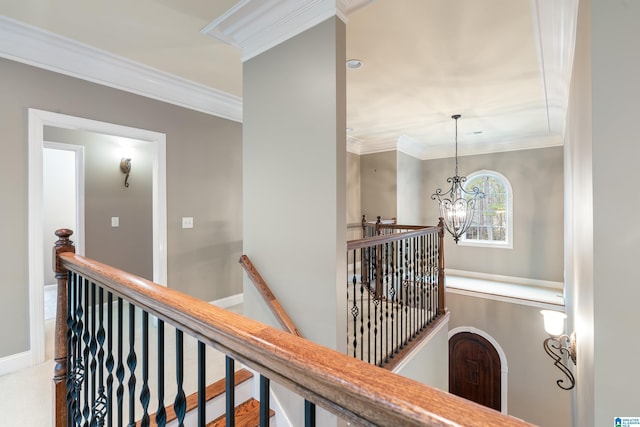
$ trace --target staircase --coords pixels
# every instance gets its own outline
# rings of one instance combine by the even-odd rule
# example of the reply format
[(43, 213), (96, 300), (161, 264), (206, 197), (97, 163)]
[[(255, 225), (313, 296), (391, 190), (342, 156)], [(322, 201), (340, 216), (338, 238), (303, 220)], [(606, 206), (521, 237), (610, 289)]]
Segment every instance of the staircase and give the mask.
[[(234, 380), (236, 401), (242, 402), (235, 407), (235, 427), (258, 427), (260, 423), (259, 401), (252, 397), (253, 393), (253, 373), (245, 369), (241, 369), (235, 372)], [(225, 387), (225, 379), (221, 379), (208, 386), (205, 393), (207, 419), (212, 421), (207, 422), (206, 427), (225, 427), (226, 421), (225, 406), (226, 402)], [(197, 415), (198, 393), (193, 393), (187, 397), (184, 426), (194, 426), (198, 425)], [(166, 410), (166, 426), (178, 425), (177, 416), (172, 406), (168, 406)], [(150, 415), (151, 420), (148, 425), (152, 427), (157, 426), (154, 415)], [(276, 414), (270, 409), (270, 418)], [(135, 425), (141, 427), (143, 422), (139, 421)]]

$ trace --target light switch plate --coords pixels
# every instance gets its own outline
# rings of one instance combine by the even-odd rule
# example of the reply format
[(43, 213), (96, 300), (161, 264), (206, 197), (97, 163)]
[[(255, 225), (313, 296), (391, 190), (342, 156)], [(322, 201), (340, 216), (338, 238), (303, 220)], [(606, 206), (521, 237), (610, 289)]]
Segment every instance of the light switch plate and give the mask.
[(189, 228), (193, 228), (194, 224), (193, 219), (193, 217), (182, 217), (182, 228), (184, 229)]
[(119, 217), (111, 217), (111, 226), (114, 227), (119, 227)]

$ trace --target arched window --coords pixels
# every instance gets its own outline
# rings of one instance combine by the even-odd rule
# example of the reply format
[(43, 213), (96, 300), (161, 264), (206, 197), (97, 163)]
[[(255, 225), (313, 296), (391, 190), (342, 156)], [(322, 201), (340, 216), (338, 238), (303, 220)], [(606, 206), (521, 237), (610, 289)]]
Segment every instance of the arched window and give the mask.
[(477, 200), (474, 218), (470, 227), (460, 240), (462, 245), (489, 246), (512, 248), (512, 226), (513, 222), (512, 193), (511, 185), (507, 178), (495, 171), (481, 170), (468, 175), (465, 185), (466, 190), (477, 186), (486, 196)]

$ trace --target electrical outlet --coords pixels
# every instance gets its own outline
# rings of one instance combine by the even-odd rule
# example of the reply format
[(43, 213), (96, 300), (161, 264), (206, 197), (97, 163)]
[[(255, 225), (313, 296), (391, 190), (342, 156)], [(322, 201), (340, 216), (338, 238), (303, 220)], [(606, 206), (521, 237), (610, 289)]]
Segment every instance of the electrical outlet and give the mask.
[(111, 217), (111, 226), (114, 227), (119, 227), (119, 217)]
[(193, 228), (194, 224), (193, 219), (193, 217), (182, 217), (182, 228), (184, 229), (189, 228)]

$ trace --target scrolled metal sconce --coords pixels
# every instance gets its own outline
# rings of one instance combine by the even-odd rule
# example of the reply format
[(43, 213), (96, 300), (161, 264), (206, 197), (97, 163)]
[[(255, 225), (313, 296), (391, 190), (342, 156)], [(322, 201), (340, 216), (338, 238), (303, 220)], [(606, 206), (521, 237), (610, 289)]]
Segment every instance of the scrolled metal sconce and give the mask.
[(546, 353), (554, 360), (554, 364), (567, 378), (569, 384), (565, 386), (565, 379), (559, 379), (555, 382), (559, 387), (565, 390), (570, 390), (574, 388), (576, 383), (574, 375), (569, 368), (563, 361), (569, 359), (576, 365), (577, 352), (576, 343), (576, 336), (575, 331), (569, 335), (564, 334), (564, 321), (567, 315), (560, 312), (549, 310), (541, 310), (544, 317), (545, 330), (550, 336), (544, 340), (543, 345)]
[(127, 158), (123, 157), (120, 162), (120, 169), (123, 174), (126, 174), (124, 182), (124, 187), (129, 187), (129, 185), (128, 180), (131, 169), (131, 158)]

